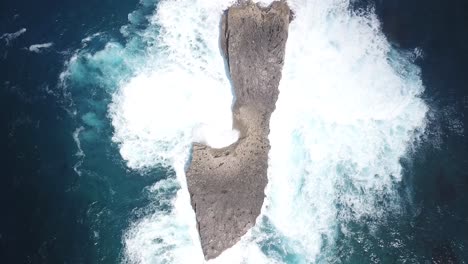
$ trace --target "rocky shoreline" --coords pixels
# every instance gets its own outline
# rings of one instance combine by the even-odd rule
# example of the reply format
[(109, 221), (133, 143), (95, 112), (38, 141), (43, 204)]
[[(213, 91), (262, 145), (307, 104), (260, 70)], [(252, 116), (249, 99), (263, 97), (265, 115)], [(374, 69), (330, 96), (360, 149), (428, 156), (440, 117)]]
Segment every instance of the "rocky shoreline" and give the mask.
[(226, 61), (235, 96), (233, 108), (233, 128), (240, 132), (240, 137), (236, 143), (221, 149), (214, 149), (202, 144), (194, 143), (192, 153), (192, 160), (186, 175), (193, 208), (195, 212), (202, 248), (206, 259), (214, 258), (235, 244), (253, 226), (260, 212), (265, 196), (264, 192), (267, 182), (268, 154), (270, 147), (268, 138), (270, 117), (275, 108), (279, 92), (278, 88), (282, 69), (289, 24), (292, 18), (292, 13), (285, 1), (278, 1), (265, 8), (250, 1), (239, 3), (229, 8), (222, 16), (220, 42), (223, 55)]

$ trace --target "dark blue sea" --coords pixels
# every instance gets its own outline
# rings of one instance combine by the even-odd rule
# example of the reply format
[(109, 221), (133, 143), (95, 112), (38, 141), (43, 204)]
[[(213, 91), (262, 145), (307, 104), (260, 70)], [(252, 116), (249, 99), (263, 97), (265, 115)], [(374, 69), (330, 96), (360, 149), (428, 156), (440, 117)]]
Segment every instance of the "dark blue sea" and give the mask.
[[(233, 99), (217, 44), (219, 17), (232, 1), (214, 0), (41, 1), (1, 0), (0, 5), (0, 210), (0, 263), (203, 263), (183, 171), (192, 141), (203, 141), (216, 147), (232, 140), (230, 108)], [(428, 0), (312, 0), (289, 2), (297, 17), (291, 25), (277, 110), (272, 118), (269, 182), (264, 208), (255, 228), (235, 246), (212, 263), (468, 263), (468, 76), (468, 2), (461, 0), (446, 1)]]

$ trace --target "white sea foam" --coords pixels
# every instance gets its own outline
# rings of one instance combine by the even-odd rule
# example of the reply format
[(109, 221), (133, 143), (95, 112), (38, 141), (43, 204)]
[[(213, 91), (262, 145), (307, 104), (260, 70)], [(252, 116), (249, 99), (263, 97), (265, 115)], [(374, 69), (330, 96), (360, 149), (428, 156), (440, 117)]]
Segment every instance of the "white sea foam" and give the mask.
[(46, 49), (47, 49), (53, 46), (53, 44), (52, 42), (48, 42), (48, 43), (37, 44), (31, 45), (30, 46), (28, 49), (30, 52), (39, 53)]
[[(355, 14), (349, 10), (349, 0), (298, 0), (289, 2), (297, 18), (291, 23), (279, 99), (271, 121), (269, 179), (264, 207), (256, 227), (236, 245), (211, 263), (300, 263), (323, 262), (323, 256), (331, 254), (337, 231), (347, 234), (347, 221), (358, 221), (364, 217), (378, 219), (398, 209), (398, 196), (394, 191), (401, 178), (401, 166), (399, 162), (417, 136), (424, 129), (427, 107), (419, 97), (423, 90), (418, 69), (407, 59), (419, 55), (398, 52), (391, 47), (381, 32), (378, 20), (373, 14)], [(120, 145), (121, 154), (130, 168), (143, 169), (158, 166), (175, 167), (177, 177), (158, 182), (151, 190), (155, 204), (151, 206), (153, 210), (130, 227), (124, 237), (125, 261), (129, 263), (204, 263), (196, 231), (194, 214), (191, 208), (185, 181), (184, 168), (192, 141), (200, 141), (218, 147), (232, 143), (237, 137), (236, 132), (231, 130), (231, 92), (218, 45), (219, 21), (222, 11), (234, 1), (192, 0), (188, 1), (161, 1), (151, 20), (151, 26), (141, 34), (148, 46), (146, 59), (143, 63), (147, 68), (128, 81), (123, 83), (113, 97), (110, 113), (115, 131), (113, 140)], [(276, 253), (264, 247), (269, 239), (275, 239)], [(167, 196), (170, 188), (180, 188), (175, 195)], [(275, 234), (266, 232), (266, 218)], [(294, 260), (288, 260), (285, 255), (295, 255)], [(161, 203), (166, 204), (168, 208), (160, 209)]]
[[(149, 189), (150, 194), (154, 201), (154, 207), (157, 208), (155, 213), (151, 213), (132, 225), (124, 236), (125, 250), (125, 255), (123, 261), (126, 263), (158, 263), (162, 264), (179, 263), (203, 263), (203, 258), (194, 219), (195, 215), (189, 202), (189, 194), (185, 185), (183, 177), (184, 173), (184, 166), (180, 161), (174, 164), (178, 177), (164, 180), (157, 183)], [(180, 188), (174, 199), (172, 195), (173, 189)], [(167, 209), (167, 207), (173, 207), (173, 209)]]
[(80, 135), (80, 134), (84, 129), (84, 127), (78, 127), (80, 128), (76, 128), (73, 134), (73, 138), (77, 147), (77, 151), (75, 154), (75, 155), (78, 159), (78, 160), (73, 167), (74, 170), (80, 177), (82, 173), (80, 170), (81, 165), (82, 165), (85, 154), (81, 146)]
[[(131, 226), (124, 237), (125, 255), (124, 261), (130, 263), (202, 263), (204, 259), (202, 254), (188, 192), (185, 181), (184, 166), (188, 158), (190, 145), (194, 141), (206, 143), (214, 147), (226, 146), (236, 141), (238, 136), (237, 132), (232, 130), (232, 119), (231, 112), (232, 96), (229, 81), (225, 73), (224, 62), (220, 54), (218, 39), (220, 16), (229, 3), (225, 1), (164, 1), (159, 4), (157, 11), (151, 19), (151, 27), (142, 34), (144, 40), (150, 45), (147, 51), (146, 69), (127, 82), (114, 94), (110, 112), (115, 130), (113, 140), (120, 144), (120, 151), (128, 166), (135, 169), (142, 169), (158, 166), (174, 167), (178, 178), (160, 181), (151, 189), (156, 202), (154, 212), (143, 218)], [(167, 185), (180, 187), (175, 198), (169, 199), (167, 195)], [(168, 204), (172, 209), (160, 210), (158, 206), (161, 201)], [(154, 31), (155, 27), (159, 29), (159, 36)]]
[[(398, 198), (394, 188), (401, 178), (400, 158), (404, 156), (408, 146), (424, 127), (427, 107), (419, 97), (423, 90), (418, 69), (391, 48), (380, 30), (378, 21), (374, 15), (361, 16), (350, 14), (347, 1), (311, 1), (294, 4), (297, 19), (291, 23), (277, 109), (272, 117), (270, 139), (271, 143), (268, 198), (263, 212), (280, 232), (292, 240), (293, 250), (308, 262), (320, 261), (317, 257), (320, 253), (327, 254), (324, 240), (333, 243), (337, 229), (346, 234), (346, 221), (351, 220), (359, 221), (362, 217), (378, 219), (393, 210), (397, 210)], [(385, 206), (376, 206), (380, 201)]]
[(95, 38), (100, 36), (102, 33), (100, 32), (98, 32), (93, 34), (89, 36), (88, 36), (81, 40), (81, 43), (85, 45)]
[(11, 33), (4, 33), (4, 34), (0, 36), (0, 40), (5, 40), (7, 46), (10, 45), (11, 42), (20, 36), (24, 34), (27, 30), (26, 28), (21, 28), (21, 29), (15, 32)]
[(232, 97), (228, 80), (225, 73), (224, 62), (220, 54), (218, 42), (219, 18), (226, 3), (222, 4), (215, 1), (164, 1), (159, 4), (158, 11), (152, 18), (152, 25), (160, 27), (160, 35), (156, 37), (151, 29), (145, 32), (147, 41), (157, 43), (148, 52), (149, 70), (138, 75), (125, 84), (115, 95), (111, 109), (115, 131), (114, 140), (121, 144), (121, 153), (131, 168), (141, 168), (154, 166), (160, 164), (171, 166), (175, 157), (186, 156), (188, 148), (193, 140), (207, 143), (215, 147), (221, 147), (234, 142), (237, 138), (237, 133), (231, 129), (232, 122), (230, 109)]

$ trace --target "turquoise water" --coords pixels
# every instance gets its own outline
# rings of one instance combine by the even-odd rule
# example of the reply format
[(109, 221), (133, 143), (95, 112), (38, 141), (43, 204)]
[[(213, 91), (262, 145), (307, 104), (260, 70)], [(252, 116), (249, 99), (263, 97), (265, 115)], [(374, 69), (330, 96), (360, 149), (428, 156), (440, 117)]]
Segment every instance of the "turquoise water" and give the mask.
[[(38, 16), (30, 10), (45, 10), (43, 4), (34, 8), (26, 3), (8, 3), (2, 14), (3, 32), (19, 33), (2, 36), (3, 121), (7, 149), (3, 157), (7, 174), (2, 194), (6, 211), (0, 232), (1, 257), (10, 263), (203, 263), (186, 185), (184, 171), (192, 141), (201, 141), (219, 147), (234, 141), (237, 135), (231, 129), (231, 104), (233, 99), (218, 45), (218, 26), (220, 15), (231, 1), (149, 1), (129, 3), (86, 2), (83, 7), (65, 3), (50, 3), (50, 16)], [(297, 18), (291, 23), (279, 100), (271, 121), (269, 177), (265, 203), (255, 228), (236, 245), (212, 263), (466, 263), (467, 233), (466, 227), (467, 152), (465, 132), (467, 97), (461, 63), (439, 49), (438, 29), (423, 34), (426, 24), (423, 18), (408, 15), (416, 6), (384, 2), (369, 3), (332, 0), (328, 1), (290, 1)], [(393, 23), (414, 20), (410, 37)], [(443, 50), (458, 47), (459, 39), (453, 39)], [(461, 33), (460, 21), (452, 21), (449, 26)], [(424, 3), (427, 9), (435, 8), (433, 3)], [(433, 21), (442, 25), (443, 18)]]

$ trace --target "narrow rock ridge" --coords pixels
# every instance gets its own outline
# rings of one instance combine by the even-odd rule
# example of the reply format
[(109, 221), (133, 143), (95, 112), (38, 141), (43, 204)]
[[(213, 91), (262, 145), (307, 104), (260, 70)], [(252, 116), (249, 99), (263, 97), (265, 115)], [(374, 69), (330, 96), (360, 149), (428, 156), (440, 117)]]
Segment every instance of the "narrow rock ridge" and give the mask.
[(261, 211), (267, 179), (268, 154), (270, 147), (268, 138), (270, 117), (275, 108), (279, 92), (278, 87), (281, 76), (289, 24), (292, 14), (285, 1), (277, 1), (266, 7), (261, 7), (250, 1), (239, 3), (229, 8), (222, 17), (220, 42), (222, 51), (225, 58), (235, 94), (235, 102), (233, 106), (233, 127), (240, 132), (239, 141), (225, 148), (215, 149), (197, 143), (193, 145), (192, 160), (187, 172), (187, 181), (193, 207), (195, 211), (202, 249), (206, 259), (214, 258), (235, 244), (254, 224)]

